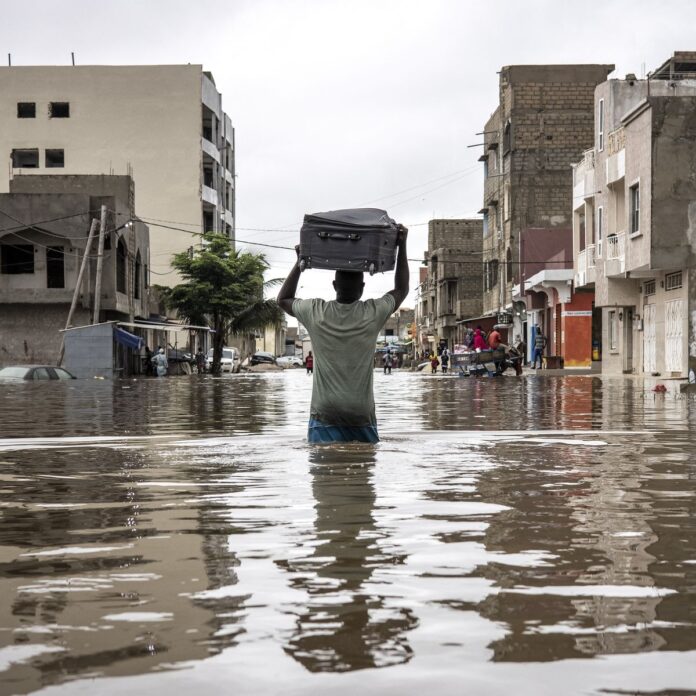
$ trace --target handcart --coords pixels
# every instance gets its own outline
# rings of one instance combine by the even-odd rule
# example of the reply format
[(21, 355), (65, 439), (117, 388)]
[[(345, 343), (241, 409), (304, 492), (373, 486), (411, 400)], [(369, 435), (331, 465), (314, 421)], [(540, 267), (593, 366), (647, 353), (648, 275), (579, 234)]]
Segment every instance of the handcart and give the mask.
[(465, 377), (472, 376), (484, 376), (493, 377), (501, 375), (508, 367), (514, 367), (517, 375), (521, 374), (521, 365), (522, 357), (513, 348), (508, 351), (502, 348), (451, 354), (452, 369), (458, 371), (459, 376)]

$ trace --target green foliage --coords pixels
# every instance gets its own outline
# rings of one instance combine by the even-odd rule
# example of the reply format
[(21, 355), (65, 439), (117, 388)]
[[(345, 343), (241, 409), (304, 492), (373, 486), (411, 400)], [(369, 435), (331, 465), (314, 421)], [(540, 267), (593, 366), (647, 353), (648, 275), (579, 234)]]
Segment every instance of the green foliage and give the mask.
[(168, 290), (163, 298), (168, 307), (173, 308), (190, 323), (200, 325), (211, 323), (215, 330), (214, 341), (213, 373), (217, 371), (224, 341), (228, 334), (261, 330), (270, 325), (278, 325), (282, 320), (283, 315), (275, 300), (264, 300), (263, 294), (265, 286), (263, 275), (268, 266), (264, 256), (235, 250), (226, 236), (214, 233), (206, 233), (203, 237), (203, 245), (192, 252), (180, 252), (173, 257), (172, 265), (180, 274), (184, 282)]

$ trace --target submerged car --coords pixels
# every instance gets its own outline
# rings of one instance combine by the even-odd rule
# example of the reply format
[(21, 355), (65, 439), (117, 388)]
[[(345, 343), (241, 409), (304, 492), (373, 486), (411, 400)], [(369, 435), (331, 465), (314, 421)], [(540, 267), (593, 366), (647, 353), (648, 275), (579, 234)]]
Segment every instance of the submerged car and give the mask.
[(304, 364), (302, 359), (296, 356), (281, 356), (276, 359), (277, 366), (286, 367), (302, 367)]
[[(221, 371), (226, 372), (237, 372), (240, 363), (238, 350), (233, 347), (223, 347), (221, 362)], [(213, 349), (211, 348), (208, 352), (206, 358), (206, 366), (208, 371), (212, 370), (213, 358)]]
[(0, 369), (0, 380), (5, 381), (17, 381), (30, 380), (34, 381), (45, 380), (65, 380), (76, 379), (76, 377), (63, 368), (45, 365), (23, 365), (19, 366), (10, 366)]
[(252, 355), (250, 359), (250, 365), (267, 364), (276, 364), (276, 360), (272, 353), (263, 351), (258, 351)]

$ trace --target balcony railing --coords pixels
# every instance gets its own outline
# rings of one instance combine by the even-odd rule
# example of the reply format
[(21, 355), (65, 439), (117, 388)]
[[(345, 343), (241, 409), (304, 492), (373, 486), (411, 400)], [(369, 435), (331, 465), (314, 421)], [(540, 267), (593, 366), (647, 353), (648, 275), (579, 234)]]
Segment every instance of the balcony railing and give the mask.
[(623, 259), (625, 254), (625, 233), (621, 231), (621, 233), (609, 235), (606, 240), (606, 260), (619, 259)]
[(587, 267), (587, 251), (586, 249), (579, 252), (578, 257), (577, 265), (577, 269), (579, 273), (586, 271)]
[(594, 268), (596, 263), (595, 247), (594, 243), (586, 246), (587, 262), (587, 268)]

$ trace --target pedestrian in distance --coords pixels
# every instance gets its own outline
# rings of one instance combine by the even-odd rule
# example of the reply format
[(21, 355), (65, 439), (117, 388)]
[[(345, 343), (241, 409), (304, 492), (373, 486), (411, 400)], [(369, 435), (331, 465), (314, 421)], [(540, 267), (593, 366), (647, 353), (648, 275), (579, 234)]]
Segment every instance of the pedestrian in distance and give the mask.
[(392, 367), (393, 361), (393, 357), (390, 350), (388, 348), (383, 357), (383, 362), (384, 374), (391, 374)]
[(311, 399), (308, 439), (310, 443), (324, 443), (358, 441), (373, 443), (379, 441), (373, 394), (374, 355), (377, 338), (387, 319), (402, 303), (409, 291), (409, 273), (406, 244), (407, 228), (399, 226), (394, 289), (378, 299), (361, 300), (364, 288), (363, 272), (337, 270), (333, 285), (337, 299), (328, 302), (321, 299), (300, 299), (295, 297), (300, 277), (299, 246), (296, 248), (298, 259), (282, 286), (277, 299), (279, 305), (286, 313), (297, 318), (309, 333), (317, 359)]
[(532, 369), (536, 369), (537, 359), (539, 363), (539, 370), (543, 367), (542, 361), (543, 361), (544, 350), (547, 344), (547, 339), (540, 326), (536, 325), (536, 332), (534, 342), (534, 353)]
[(152, 350), (146, 344), (144, 348), (145, 354), (144, 372), (146, 376), (153, 376), (154, 372), (154, 368), (152, 360), (154, 355)]
[(305, 359), (306, 374), (308, 375), (313, 374), (314, 360), (313, 356), (312, 351), (309, 351)]
[(199, 349), (195, 356), (195, 360), (198, 374), (203, 374), (205, 370), (205, 355), (202, 349)]
[(437, 370), (439, 364), (439, 360), (437, 355), (433, 352), (432, 352), (429, 357), (431, 368), (431, 373), (434, 374), (438, 371)]
[(160, 347), (158, 351), (152, 359), (152, 361), (155, 371), (157, 377), (163, 377), (167, 375), (168, 363), (164, 349)]
[(481, 326), (477, 326), (474, 332), (473, 337), (473, 341), (472, 345), (474, 350), (477, 351), (484, 350), (488, 348)]
[(446, 374), (448, 370), (450, 357), (448, 349), (445, 347), (442, 351), (440, 358), (442, 373)]

